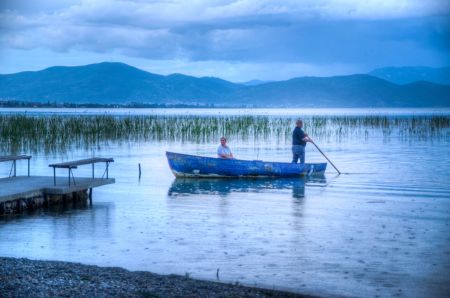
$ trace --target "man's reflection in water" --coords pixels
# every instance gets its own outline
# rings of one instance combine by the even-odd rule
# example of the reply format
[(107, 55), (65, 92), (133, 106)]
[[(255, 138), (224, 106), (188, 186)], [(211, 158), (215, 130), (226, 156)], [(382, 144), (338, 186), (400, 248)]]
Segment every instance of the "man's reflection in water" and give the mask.
[(305, 197), (305, 186), (306, 182), (304, 178), (293, 181), (292, 188), (292, 194), (293, 198), (301, 198)]

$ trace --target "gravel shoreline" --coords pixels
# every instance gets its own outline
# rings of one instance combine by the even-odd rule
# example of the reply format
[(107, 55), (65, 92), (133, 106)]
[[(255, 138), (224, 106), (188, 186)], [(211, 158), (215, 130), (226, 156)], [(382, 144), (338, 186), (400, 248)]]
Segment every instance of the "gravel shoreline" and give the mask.
[(53, 261), (37, 261), (26, 259), (0, 257), (0, 297), (9, 297), (312, 297), (293, 293), (208, 281), (203, 281), (175, 275), (160, 275), (149, 272), (137, 271), (130, 271), (115, 267), (101, 267), (76, 263)]

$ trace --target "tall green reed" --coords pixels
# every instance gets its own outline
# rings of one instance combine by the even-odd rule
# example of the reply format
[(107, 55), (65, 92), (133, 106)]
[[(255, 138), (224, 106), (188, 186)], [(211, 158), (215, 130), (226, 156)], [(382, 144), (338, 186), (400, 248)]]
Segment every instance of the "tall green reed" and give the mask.
[[(0, 115), (0, 149), (3, 154), (26, 152), (58, 152), (65, 151), (75, 148), (83, 148), (88, 149), (94, 146), (106, 145), (110, 142), (124, 143), (154, 141), (168, 141), (202, 143), (216, 142), (220, 136), (232, 137), (235, 141), (274, 142), (288, 145), (296, 119), (285, 117), (253, 116), (215, 116), (145, 115), (113, 116), (109, 115), (83, 115), (73, 116), (59, 115), (33, 116), (21, 114), (13, 115)], [(397, 137), (405, 139), (450, 138), (450, 116), (312, 116), (304, 118), (305, 130), (315, 139), (341, 141), (357, 138), (382, 137), (384, 138)]]

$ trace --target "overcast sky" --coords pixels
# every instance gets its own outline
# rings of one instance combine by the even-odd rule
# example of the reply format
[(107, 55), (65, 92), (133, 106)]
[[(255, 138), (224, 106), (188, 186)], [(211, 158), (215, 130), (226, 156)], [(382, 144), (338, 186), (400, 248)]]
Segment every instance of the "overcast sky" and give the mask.
[(181, 73), (197, 76), (214, 76), (237, 82), (254, 79), (269, 80), (280, 80), (305, 75), (324, 76), (367, 72), (375, 68), (389, 66), (429, 66), (438, 67), (450, 65), (450, 0), (397, 0), (393, 1), (319, 0), (238, 0), (164, 0), (156, 1), (134, 0), (35, 0), (0, 0), (0, 73), (12, 73), (27, 70), (37, 70), (56, 65), (81, 65), (106, 61), (123, 62), (151, 72), (162, 74)]

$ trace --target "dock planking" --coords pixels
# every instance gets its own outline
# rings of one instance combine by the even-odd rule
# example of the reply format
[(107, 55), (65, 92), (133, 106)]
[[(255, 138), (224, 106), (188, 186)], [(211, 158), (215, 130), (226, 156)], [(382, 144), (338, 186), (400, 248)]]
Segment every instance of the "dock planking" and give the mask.
[(0, 203), (12, 200), (19, 199), (50, 195), (62, 195), (101, 186), (115, 183), (115, 178), (94, 178), (76, 177), (76, 183), (69, 184), (66, 177), (56, 177), (56, 185), (54, 185), (54, 176), (14, 176), (16, 177), (0, 178)]
[[(0, 162), (5, 162), (12, 161), (12, 166), (9, 177), (5, 178), (0, 178), (0, 215), (20, 213), (26, 210), (33, 210), (43, 206), (47, 206), (61, 203), (65, 204), (69, 201), (76, 203), (88, 200), (92, 203), (92, 188), (115, 183), (115, 179), (108, 176), (109, 163), (114, 162), (114, 158), (108, 158), (94, 157), (86, 159), (57, 163), (49, 165), (53, 170), (53, 177), (43, 176), (30, 176), (30, 170), (29, 168), (31, 156), (25, 155), (10, 155), (8, 156), (0, 156)], [(80, 166), (90, 164), (92, 167), (92, 178), (74, 176), (73, 169), (77, 169)], [(28, 169), (27, 176), (16, 176), (16, 162), (23, 159), (28, 160)], [(105, 163), (106, 166), (105, 171), (101, 178), (95, 178), (94, 171), (96, 163)], [(56, 176), (56, 168), (67, 169), (69, 175), (65, 178)]]

